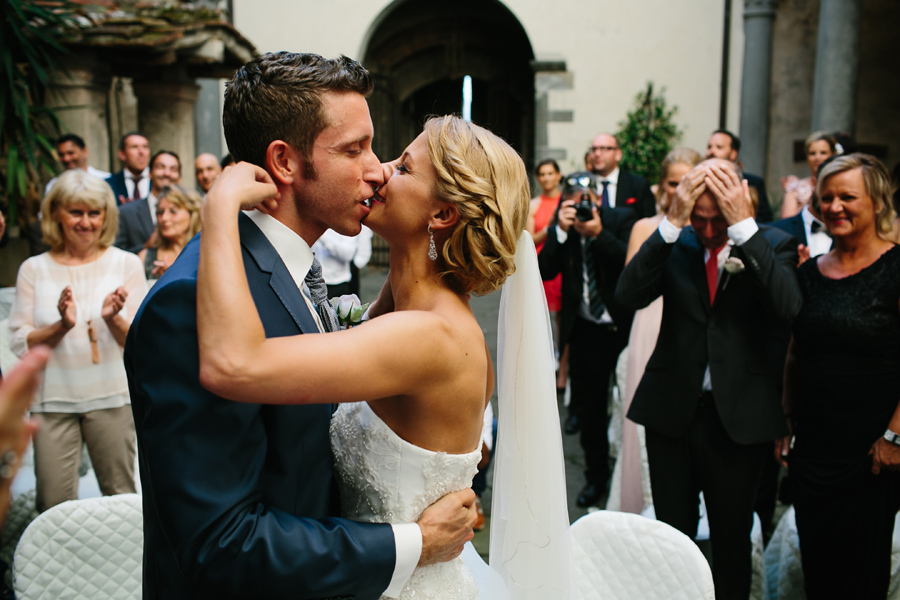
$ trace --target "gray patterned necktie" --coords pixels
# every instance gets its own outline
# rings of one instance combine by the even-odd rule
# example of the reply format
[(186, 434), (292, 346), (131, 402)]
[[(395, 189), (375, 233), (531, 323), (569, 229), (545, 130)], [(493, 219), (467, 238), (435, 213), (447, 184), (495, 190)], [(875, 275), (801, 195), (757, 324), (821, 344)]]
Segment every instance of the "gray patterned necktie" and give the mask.
[(305, 283), (309, 289), (311, 298), (326, 332), (339, 331), (341, 328), (336, 314), (328, 298), (326, 285), (322, 276), (322, 268), (320, 262), (313, 256), (313, 262), (305, 278)]

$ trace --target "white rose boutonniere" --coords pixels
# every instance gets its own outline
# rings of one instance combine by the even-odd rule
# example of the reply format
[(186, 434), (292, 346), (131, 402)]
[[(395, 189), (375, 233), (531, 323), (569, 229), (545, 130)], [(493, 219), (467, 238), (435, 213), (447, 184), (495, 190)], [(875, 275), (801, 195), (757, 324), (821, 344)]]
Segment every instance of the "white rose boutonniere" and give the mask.
[(332, 298), (331, 302), (338, 317), (340, 324), (345, 328), (351, 327), (359, 324), (364, 320), (363, 317), (371, 303), (361, 304), (359, 298), (354, 294), (343, 295), (338, 298)]
[(727, 258), (724, 264), (724, 270), (729, 274), (736, 274), (740, 273), (745, 270), (745, 266), (742, 260), (736, 257), (731, 256)]

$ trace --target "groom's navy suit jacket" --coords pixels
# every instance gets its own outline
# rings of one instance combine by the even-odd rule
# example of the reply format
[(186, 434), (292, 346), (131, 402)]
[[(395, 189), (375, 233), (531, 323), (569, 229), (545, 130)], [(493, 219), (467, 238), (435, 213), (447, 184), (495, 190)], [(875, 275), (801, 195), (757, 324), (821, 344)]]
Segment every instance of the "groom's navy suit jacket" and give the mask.
[[(196, 279), (200, 236), (196, 236), (148, 294), (131, 325), (125, 347), (125, 359), (138, 442), (144, 518), (144, 598), (187, 599), (289, 598), (294, 599), (345, 596), (367, 599), (377, 598), (391, 582), (395, 561), (393, 529), (387, 524), (364, 524), (329, 516), (337, 514), (329, 435), (331, 405), (277, 406), (235, 403), (209, 393), (200, 386), (196, 321)], [(239, 216), (244, 265), (251, 291), (268, 337), (319, 332), (296, 285), (274, 248), (250, 219)]]

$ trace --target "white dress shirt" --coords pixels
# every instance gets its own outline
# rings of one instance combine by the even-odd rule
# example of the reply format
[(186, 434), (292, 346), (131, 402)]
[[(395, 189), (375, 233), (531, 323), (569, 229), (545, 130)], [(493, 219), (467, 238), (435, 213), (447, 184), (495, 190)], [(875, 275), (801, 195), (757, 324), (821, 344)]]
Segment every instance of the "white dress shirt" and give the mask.
[(807, 241), (807, 246), (810, 252), (810, 259), (827, 253), (831, 250), (833, 239), (823, 230), (813, 233), (811, 229), (813, 223), (818, 223), (823, 226), (821, 221), (811, 214), (808, 205), (803, 207), (801, 214)]
[[(148, 166), (141, 174), (141, 180), (138, 182), (139, 198), (147, 197), (150, 193), (151, 185), (149, 174), (150, 170)], [(124, 169), (123, 168), (124, 180), (129, 199), (135, 197), (134, 190), (135, 181), (134, 180), (134, 176), (128, 168)], [(155, 220), (155, 213), (154, 215), (154, 222)]]
[[(313, 254), (306, 241), (285, 225), (269, 215), (256, 211), (249, 211), (245, 213), (258, 227), (279, 255), (299, 289), (306, 289), (305, 278), (312, 264)], [(382, 594), (388, 597), (397, 598), (415, 569), (421, 556), (422, 546), (422, 535), (418, 524), (410, 524), (392, 524), (395, 541), (396, 561), (392, 578), (388, 587)], [(306, 292), (302, 295), (321, 332), (323, 328)]]
[(607, 191), (608, 197), (609, 207), (614, 208), (616, 207), (616, 200), (617, 184), (620, 170), (617, 166), (606, 178), (599, 175), (596, 175), (599, 181), (597, 191), (598, 200), (602, 195), (603, 186), (602, 185), (602, 181), (608, 181)]
[(357, 237), (344, 236), (328, 228), (313, 246), (312, 250), (322, 266), (322, 275), (326, 285), (336, 285), (351, 281), (350, 264), (357, 252), (358, 246)]

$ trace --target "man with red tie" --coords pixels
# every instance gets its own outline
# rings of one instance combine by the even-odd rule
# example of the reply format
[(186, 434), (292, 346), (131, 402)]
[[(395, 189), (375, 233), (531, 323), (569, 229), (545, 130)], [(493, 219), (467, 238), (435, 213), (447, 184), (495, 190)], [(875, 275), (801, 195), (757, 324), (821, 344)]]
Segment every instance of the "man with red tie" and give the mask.
[(756, 224), (747, 184), (733, 162), (712, 158), (695, 167), (681, 182), (668, 215), (625, 268), (616, 289), (616, 299), (631, 309), (643, 308), (661, 294), (664, 299), (664, 312), (658, 341), (627, 416), (645, 426), (652, 492), (657, 517), (694, 538), (698, 521), (698, 494), (703, 491), (708, 513), (717, 599), (748, 599), (751, 576), (750, 534), (755, 493), (772, 441), (788, 432), (776, 385), (779, 376), (766, 353), (769, 326), (789, 321), (798, 314), (802, 302), (796, 276), (798, 253), (796, 240), (785, 232)]

